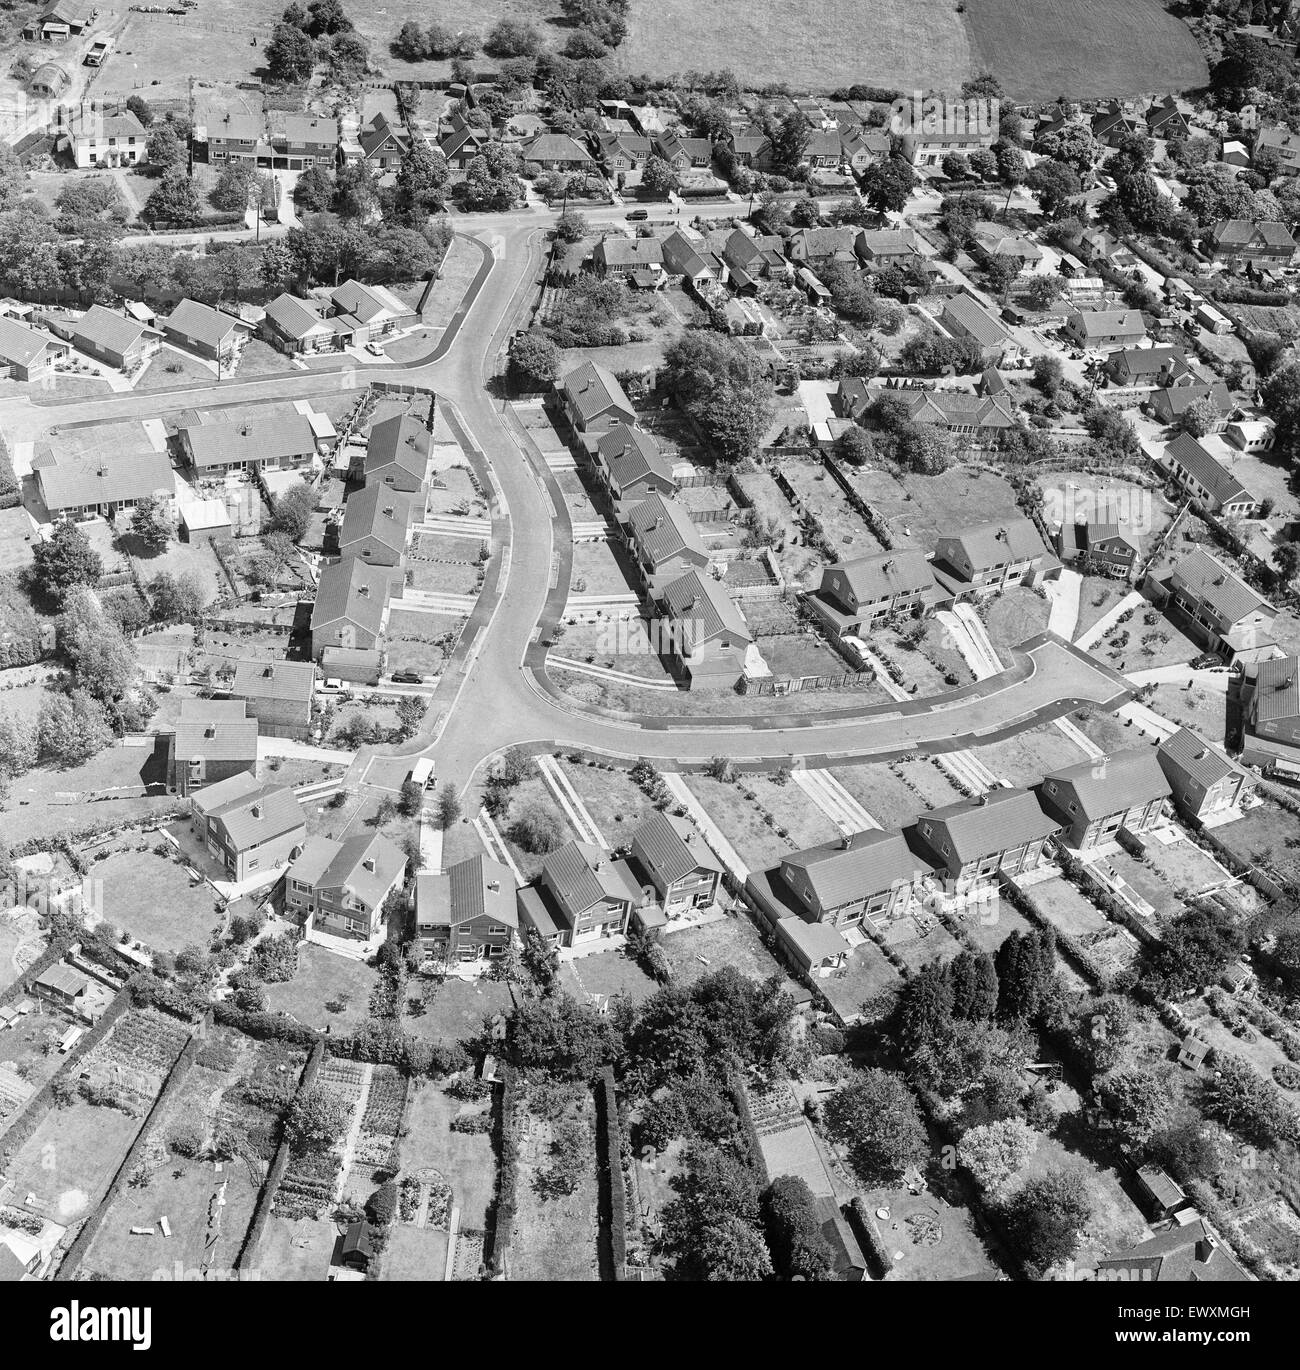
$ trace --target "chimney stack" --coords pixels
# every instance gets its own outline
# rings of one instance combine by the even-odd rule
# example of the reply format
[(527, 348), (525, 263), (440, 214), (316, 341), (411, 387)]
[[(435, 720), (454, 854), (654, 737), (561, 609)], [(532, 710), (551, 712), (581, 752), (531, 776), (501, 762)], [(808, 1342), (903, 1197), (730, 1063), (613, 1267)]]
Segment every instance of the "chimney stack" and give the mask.
[(1208, 1233), (1196, 1242), (1195, 1251), (1197, 1262), (1208, 1263), (1219, 1246), (1216, 1238)]
[(363, 859), (363, 866), (365, 870), (372, 873), (375, 871), (376, 867), (375, 859), (370, 856)]
[(252, 818), (256, 820), (260, 819), (262, 815), (262, 808), (260, 803), (254, 803), (250, 810)]

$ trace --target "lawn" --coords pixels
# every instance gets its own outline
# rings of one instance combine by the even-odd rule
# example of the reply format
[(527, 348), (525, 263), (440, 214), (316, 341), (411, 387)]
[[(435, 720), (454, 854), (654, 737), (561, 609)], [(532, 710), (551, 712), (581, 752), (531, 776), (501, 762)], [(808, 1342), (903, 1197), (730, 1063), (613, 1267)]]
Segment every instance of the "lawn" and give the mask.
[(444, 1275), (448, 1242), (448, 1232), (436, 1228), (416, 1226), (412, 1224), (396, 1223), (390, 1231), (380, 1270), (380, 1281), (440, 1281)]
[(416, 1016), (406, 1015), (401, 1023), (403, 1031), (429, 1041), (451, 1044), (481, 1035), (485, 1019), (510, 1010), (513, 1002), (508, 984), (488, 980), (468, 981), (448, 977), (425, 1002), (425, 1013)]
[(673, 967), (675, 984), (689, 985), (702, 976), (727, 964), (753, 980), (761, 980), (773, 974), (783, 974), (783, 969), (766, 947), (754, 925), (745, 916), (733, 916), (724, 920), (670, 931), (664, 936), (663, 947)]
[(999, 776), (1018, 786), (1030, 786), (1038, 783), (1045, 774), (1076, 764), (1086, 758), (1080, 747), (1054, 726), (1049, 726), (1016, 735), (993, 744), (972, 749), (972, 754)]
[(560, 984), (582, 1003), (587, 995), (627, 995), (633, 1003), (639, 1004), (653, 995), (659, 987), (640, 967), (638, 963), (620, 951), (614, 950), (586, 956), (564, 963), (561, 970)]
[[(221, 920), (213, 891), (206, 881), (193, 882), (184, 863), (153, 851), (165, 840), (158, 835), (137, 832), (85, 851), (90, 877), (102, 881), (103, 917), (152, 950), (176, 952), (191, 944), (204, 945)], [(95, 859), (102, 850), (110, 853), (104, 860)], [(166, 843), (169, 854), (175, 849)]]
[(66, 1226), (89, 1215), (98, 1204), (139, 1129), (141, 1121), (113, 1108), (94, 1106), (78, 1101), (63, 1109), (53, 1109), (6, 1167), (6, 1177), (18, 1202)]
[(455, 649), (467, 619), (462, 616), (418, 613), (396, 610), (390, 613), (387, 637), (389, 671), (414, 671), (425, 676), (441, 674), (448, 657)]
[[(266, 984), (268, 1006), (271, 1011), (284, 1011), (301, 1023), (319, 1030), (329, 1027), (335, 1033), (347, 1033), (361, 1026), (367, 1018), (369, 997), (377, 979), (376, 972), (365, 964), (318, 946), (306, 944), (299, 951), (298, 971), (291, 981)], [(336, 1013), (328, 1010), (326, 1004), (341, 995), (349, 996), (344, 1010)]]
[(463, 1229), (484, 1231), (495, 1185), (496, 1161), (490, 1135), (452, 1132), (449, 1123), (466, 1105), (453, 1099), (437, 1084), (428, 1082), (419, 1085), (406, 1118), (407, 1134), (402, 1147), (402, 1169), (407, 1175), (426, 1169), (436, 1169), (452, 1188), (452, 1204), (460, 1209), (460, 1224)]
[(1076, 640), (1109, 612), (1131, 589), (1127, 581), (1107, 577), (1084, 576), (1082, 580), (1078, 615), (1074, 636)]
[[(591, 490), (578, 469), (561, 469), (554, 474), (572, 522), (586, 522), (595, 521), (603, 517), (601, 510), (596, 503)], [(548, 426), (545, 430), (529, 429), (530, 434), (535, 442), (547, 434), (554, 434)], [(554, 451), (559, 449), (543, 447), (543, 451)]]
[(1240, 819), (1219, 829), (1217, 834), (1227, 847), (1242, 861), (1267, 865), (1271, 869), (1295, 879), (1297, 859), (1288, 844), (1297, 836), (1296, 817), (1278, 805), (1267, 801), (1251, 810)]
[(1003, 898), (984, 904), (977, 905), (963, 923), (980, 950), (994, 954), (1004, 941), (1013, 931), (1022, 933), (1033, 930), (1035, 925)]
[(1188, 687), (1174, 683), (1163, 683), (1157, 686), (1151, 699), (1147, 701), (1148, 707), (1158, 714), (1174, 723), (1188, 727), (1210, 740), (1223, 744), (1227, 727), (1229, 706), (1226, 692), (1194, 686)]
[(642, 791), (630, 779), (627, 772), (608, 763), (575, 762), (568, 753), (559, 763), (572, 786), (582, 800), (596, 826), (608, 842), (617, 847), (627, 844), (638, 826), (653, 810), (653, 806)]
[(258, 1253), (258, 1265), (265, 1278), (279, 1282), (292, 1281), (325, 1280), (332, 1255), (340, 1233), (333, 1223), (316, 1221), (308, 1218), (294, 1220), (273, 1216), (267, 1221)]
[(1018, 645), (1046, 628), (1050, 614), (1050, 601), (1043, 595), (1023, 586), (1010, 586), (981, 604), (981, 615), (994, 648), (1005, 663), (1011, 660), (1011, 648)]
[(852, 794), (885, 830), (898, 829), (910, 823), (925, 806), (921, 800), (899, 775), (897, 763), (872, 763), (832, 768), (830, 773)]
[[(758, 802), (757, 792), (749, 787), (748, 776), (728, 784), (700, 774), (686, 777), (687, 785), (745, 863), (754, 869), (765, 868), (778, 862), (799, 845), (780, 824), (780, 820), (766, 811)], [(747, 794), (755, 794), (755, 799), (748, 799)]]
[(621, 595), (637, 593), (629, 575), (631, 564), (626, 551), (607, 540), (598, 542), (577, 544), (573, 549), (573, 554), (570, 586), (572, 595)]
[(475, 554), (474, 543), (463, 544), (468, 550), (464, 558), (453, 561), (407, 561), (407, 577), (411, 588), (417, 591), (450, 595), (475, 596), (480, 585), (479, 568), (472, 562)]
[(425, 306), (424, 319), (430, 323), (444, 328), (460, 304), (475, 275), (482, 265), (482, 258), (478, 249), (459, 238), (453, 238), (438, 272), (438, 277)]
[(430, 516), (448, 515), (470, 517), (481, 517), (486, 515), (486, 505), (474, 489), (468, 469), (457, 466), (442, 467), (429, 481), (428, 508)]
[(1081, 938), (1100, 933), (1105, 933), (1109, 926), (1108, 920), (1073, 884), (1062, 877), (1055, 877), (1030, 887), (1025, 893), (1036, 908), (1062, 932), (1072, 937)]
[(196, 357), (169, 346), (164, 346), (151, 360), (135, 382), (134, 389), (138, 391), (153, 391), (179, 387), (195, 382), (203, 384), (213, 384), (216, 378), (215, 367), (207, 364)]
[(853, 950), (844, 967), (836, 971), (829, 977), (818, 982), (818, 988), (844, 1022), (851, 1022), (861, 1013), (863, 1004), (881, 991), (899, 983), (899, 975), (873, 941), (867, 941)]
[(929, 759), (897, 762), (897, 772), (918, 794), (918, 803), (913, 816), (929, 808), (943, 808), (964, 798), (946, 773), (935, 763)]
[(947, 962), (960, 952), (961, 946), (936, 919), (928, 918), (924, 930), (908, 915), (889, 924), (884, 934), (886, 942), (906, 963), (912, 973), (936, 959)]

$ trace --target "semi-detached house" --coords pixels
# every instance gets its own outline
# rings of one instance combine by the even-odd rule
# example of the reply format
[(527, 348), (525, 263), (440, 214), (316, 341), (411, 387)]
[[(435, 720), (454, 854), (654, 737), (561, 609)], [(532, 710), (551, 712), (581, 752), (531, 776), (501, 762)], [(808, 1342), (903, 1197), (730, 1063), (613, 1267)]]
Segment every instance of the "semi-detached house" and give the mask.
[(875, 619), (892, 614), (912, 612), (918, 606), (928, 608), (936, 596), (934, 576), (928, 559), (920, 549), (896, 549), (839, 562), (824, 570), (819, 588), (805, 599), (836, 636), (859, 636), (869, 631)]
[(1168, 597), (1168, 605), (1180, 611), (1175, 621), (1209, 650), (1229, 661), (1255, 662), (1273, 657), (1277, 649), (1271, 631), (1278, 610), (1203, 548), (1196, 547), (1158, 583)]
[(1143, 746), (1084, 761), (1045, 776), (1039, 788), (1039, 799), (1045, 811), (1061, 823), (1063, 840), (1074, 849), (1085, 851), (1116, 839), (1121, 829), (1139, 835), (1154, 827), (1160, 817), (1171, 790), (1154, 748)]
[(1033, 791), (1001, 788), (971, 801), (963, 801), (925, 814), (912, 826), (923, 850), (958, 893), (1001, 875), (1015, 875), (1041, 865), (1047, 841), (1059, 831), (1060, 823), (1045, 813)]

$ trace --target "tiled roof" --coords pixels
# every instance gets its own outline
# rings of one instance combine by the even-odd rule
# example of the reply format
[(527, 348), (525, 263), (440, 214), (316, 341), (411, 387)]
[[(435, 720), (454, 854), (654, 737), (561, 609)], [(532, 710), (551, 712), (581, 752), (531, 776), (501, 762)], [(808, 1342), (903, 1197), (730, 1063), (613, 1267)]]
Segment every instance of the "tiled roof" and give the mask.
[(170, 316), (162, 321), (164, 326), (185, 337), (211, 347), (217, 347), (238, 327), (238, 321), (231, 316), (200, 302), (186, 298), (180, 301)]
[(973, 226), (972, 233), (976, 243), (982, 250), (990, 255), (1006, 255), (1038, 261), (1043, 256), (1041, 249), (1024, 235), (1011, 231), (1000, 225), (986, 221), (979, 221)]
[(639, 266), (661, 264), (664, 258), (663, 243), (657, 238), (626, 238), (620, 234), (604, 238), (593, 251), (593, 259), (598, 266), (606, 267)]
[(632, 415), (635, 410), (614, 374), (598, 363), (586, 361), (564, 376), (562, 387), (584, 423), (612, 409)]
[(271, 663), (243, 660), (237, 664), (231, 690), (233, 697), (282, 700), (301, 703), (310, 701), (315, 678), (315, 665), (310, 662), (292, 662), (284, 661)]
[(247, 716), (244, 700), (206, 700), (183, 697), (175, 730), (174, 755), (182, 763), (201, 756), (206, 761), (248, 761), (251, 767), (257, 759), (258, 719)]
[(946, 838), (956, 860), (964, 864), (1046, 837), (1060, 829), (1057, 821), (1045, 814), (1033, 791), (998, 789), (983, 797), (983, 801), (965, 801), (933, 811), (920, 817), (916, 826), (924, 834), (927, 824), (936, 830), (926, 840), (938, 851)]
[(874, 896), (902, 884), (908, 884), (933, 873), (933, 865), (909, 845), (904, 834), (891, 831), (869, 830), (852, 834), (847, 845), (825, 845), (793, 853), (782, 858), (781, 875), (793, 889), (802, 891), (805, 880), (812, 888), (813, 898), (818, 909), (824, 912), (861, 898)]
[(237, 411), (222, 411), (219, 419), (184, 428), (195, 466), (200, 469), (236, 463), (254, 464), (285, 459), (308, 459), (316, 450), (315, 436), (310, 423), (304, 415), (295, 413), (240, 417)]
[(314, 303), (302, 300), (286, 292), (278, 296), (265, 306), (265, 316), (286, 336), (295, 340), (300, 340), (316, 330), (332, 331), (331, 326), (319, 313)]
[(605, 899), (638, 902), (641, 891), (627, 878), (625, 867), (615, 861), (608, 851), (591, 843), (571, 842), (544, 858), (543, 872), (564, 913), (572, 919), (578, 917)]
[(1186, 362), (1185, 353), (1182, 348), (1166, 345), (1152, 347), (1130, 347), (1117, 350), (1108, 360), (1108, 364), (1123, 368), (1127, 374), (1135, 378), (1151, 375), (1157, 375), (1166, 368), (1172, 380), (1190, 373), (1191, 369)]
[(1172, 419), (1180, 418), (1192, 405), (1205, 398), (1212, 399), (1219, 414), (1225, 414), (1234, 407), (1231, 395), (1224, 381), (1217, 380), (1213, 382), (1198, 382), (1162, 388), (1152, 395), (1152, 403)]
[(1005, 395), (980, 396), (958, 391), (932, 391), (904, 392), (904, 401), (908, 406), (912, 420), (946, 427), (971, 426), (982, 428), (1008, 428), (1016, 426), (1010, 402)]
[(1165, 447), (1165, 456), (1170, 464), (1179, 467), (1210, 492), (1211, 496), (1222, 505), (1255, 499), (1227, 468), (1222, 465), (1191, 433), (1182, 432)]
[(368, 565), (353, 556), (322, 568), (310, 624), (313, 632), (340, 620), (347, 620), (372, 634), (379, 634), (389, 591), (391, 569)]
[(928, 588), (933, 582), (933, 573), (924, 552), (918, 549), (899, 549), (863, 556), (833, 565), (823, 572), (822, 589), (828, 589), (835, 575), (842, 575), (859, 603), (866, 604)]
[(633, 536), (653, 564), (658, 566), (688, 551), (707, 558), (707, 550), (697, 529), (681, 506), (672, 500), (655, 493), (637, 504), (630, 515), (629, 524)]
[(87, 343), (122, 354), (143, 335), (151, 331), (141, 323), (100, 305), (95, 305), (85, 313), (73, 328), (73, 338), (78, 344)]
[(1203, 548), (1196, 546), (1171, 572), (1167, 580), (1174, 588), (1184, 588), (1197, 597), (1230, 624), (1236, 623), (1258, 609), (1275, 612), (1267, 601)]
[(991, 347), (1007, 343), (1011, 337), (1007, 329), (973, 297), (963, 293), (952, 297), (945, 303), (944, 318), (954, 321), (981, 346)]
[(399, 554), (404, 549), (416, 509), (416, 502), (409, 495), (380, 483), (372, 483), (348, 498), (345, 505), (345, 514), (339, 533), (339, 547), (345, 557), (351, 544), (372, 537)]
[(564, 134), (549, 132), (540, 135), (522, 148), (523, 161), (535, 163), (562, 162), (578, 164), (592, 161), (591, 155), (572, 138)]
[(721, 584), (693, 569), (669, 583), (662, 591), (662, 598), (670, 616), (679, 627), (683, 649), (689, 654), (701, 645), (725, 634), (735, 646), (737, 642), (749, 644), (753, 637), (739, 610)]
[(863, 254), (872, 256), (921, 255), (920, 243), (912, 229), (906, 226), (896, 229), (870, 230), (862, 230), (856, 239), (857, 247)]
[(28, 367), (45, 348), (58, 341), (50, 335), (32, 328), (7, 316), (0, 315), (0, 362), (7, 362)]
[(642, 430), (621, 423), (616, 425), (600, 438), (597, 449), (603, 462), (609, 471), (612, 484), (617, 491), (625, 490), (650, 476), (656, 476), (667, 481), (673, 481), (673, 467), (662, 454), (654, 437)]
[(271, 139), (296, 144), (315, 144), (336, 145), (340, 141), (336, 119), (289, 111), (271, 110), (269, 116)]
[(400, 877), (407, 861), (401, 850), (390, 840), (377, 832), (350, 837), (338, 845), (328, 863), (315, 882), (316, 888), (344, 890), (353, 895), (372, 910), (379, 906), (391, 887)]
[(1235, 767), (1219, 750), (1190, 730), (1184, 727), (1162, 742), (1157, 749), (1158, 758), (1208, 788), (1233, 772)]
[(424, 479), (432, 439), (425, 425), (409, 414), (399, 414), (373, 425), (369, 433), (365, 462), (365, 473), (367, 480), (394, 465), (408, 472), (420, 480)]
[(653, 809), (632, 836), (642, 861), (669, 886), (698, 869), (720, 872), (722, 867), (689, 820)]
[(223, 803), (221, 792), (229, 780), (200, 793), (198, 803), (208, 818), (217, 820), (223, 825), (230, 843), (236, 851), (244, 851), (304, 826), (303, 812), (293, 791), (287, 786), (259, 787), (254, 791), (235, 796)]
[(859, 230), (853, 227), (846, 226), (837, 228), (811, 228), (799, 230), (791, 238), (791, 255), (797, 255), (794, 250), (796, 244), (802, 247), (804, 256), (810, 259), (829, 257), (842, 253), (852, 254)]
[(381, 285), (367, 285), (355, 280), (347, 280), (331, 292), (331, 301), (343, 313), (350, 315), (364, 323), (371, 323), (384, 316), (397, 317), (412, 314), (413, 310)]
[(1116, 337), (1129, 337), (1145, 334), (1145, 325), (1141, 313), (1136, 310), (1084, 310), (1073, 316), (1072, 322), (1077, 321), (1085, 341), (1100, 340)]
[(1300, 661), (1293, 655), (1261, 662), (1258, 667), (1255, 682), (1254, 707), (1257, 719), (1261, 722), (1300, 719)]
[(1170, 790), (1153, 748), (1145, 746), (1121, 751), (1104, 757), (1087, 760), (1046, 775), (1043, 782), (1045, 788), (1051, 784), (1069, 791), (1076, 799), (1082, 817), (1091, 821), (1147, 802), (1159, 796), (1169, 796)]
[(1099, 1276), (1104, 1270), (1109, 1278), (1116, 1278), (1110, 1272), (1128, 1271), (1130, 1279), (1171, 1282), (1230, 1282), (1249, 1281), (1250, 1277), (1212, 1233), (1202, 1218), (1152, 1236), (1130, 1248), (1100, 1260), (1097, 1264)]
[(942, 535), (956, 541), (964, 550), (975, 570), (985, 569), (1011, 561), (1019, 561), (1042, 555), (1045, 549), (1036, 528), (1028, 518), (1014, 517), (1001, 521), (993, 521), (955, 533)]
[(166, 454), (150, 451), (99, 459), (59, 456), (39, 468), (38, 479), (43, 499), (51, 512), (136, 500), (159, 493), (169, 497), (175, 492), (175, 481), (171, 465)]

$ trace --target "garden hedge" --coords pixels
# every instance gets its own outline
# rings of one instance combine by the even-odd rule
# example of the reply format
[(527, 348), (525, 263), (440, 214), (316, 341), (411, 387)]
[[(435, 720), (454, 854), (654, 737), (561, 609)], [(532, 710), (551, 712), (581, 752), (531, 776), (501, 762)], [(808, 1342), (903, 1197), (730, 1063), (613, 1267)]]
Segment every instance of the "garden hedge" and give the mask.
[(485, 1248), (485, 1261), (498, 1276), (503, 1274), (512, 1236), (517, 1203), (518, 1142), (517, 1137), (518, 1077), (515, 1068), (508, 1063), (502, 1063), (502, 1084), (498, 1106), (498, 1175), (490, 1242)]
[(609, 1228), (614, 1281), (622, 1279), (627, 1260), (627, 1195), (622, 1163), (623, 1150), (619, 1112), (612, 1066), (606, 1065), (602, 1070), (597, 1089), (597, 1139), (599, 1164), (609, 1188)]
[(859, 1196), (853, 1199), (849, 1211), (849, 1219), (873, 1274), (878, 1279), (883, 1279), (892, 1268), (893, 1262), (880, 1234), (873, 1215), (868, 1209), (863, 1199)]
[(744, 1087), (734, 1075), (728, 1075), (727, 1089), (740, 1120), (746, 1137), (750, 1154), (750, 1167), (755, 1175), (755, 1183), (760, 1190), (767, 1188), (770, 1183), (758, 1133), (753, 1122)]

